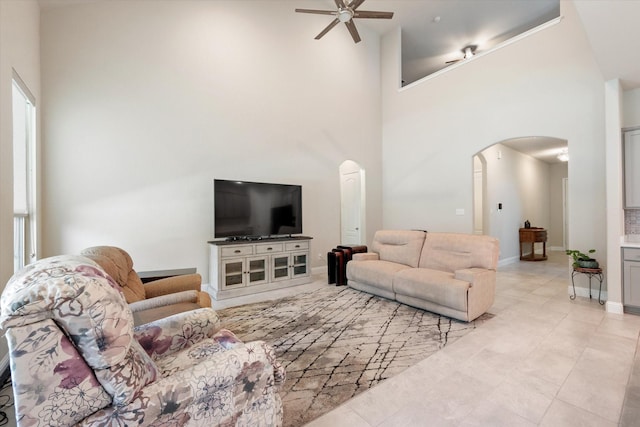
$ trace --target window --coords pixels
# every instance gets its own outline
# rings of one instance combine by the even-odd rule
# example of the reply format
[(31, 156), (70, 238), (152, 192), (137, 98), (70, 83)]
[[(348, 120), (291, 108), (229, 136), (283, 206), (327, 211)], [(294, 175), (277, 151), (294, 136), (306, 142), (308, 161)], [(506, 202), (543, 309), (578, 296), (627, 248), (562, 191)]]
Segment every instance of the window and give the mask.
[(36, 243), (35, 198), (35, 140), (36, 119), (35, 98), (14, 70), (12, 90), (13, 136), (14, 224), (14, 272), (36, 259)]

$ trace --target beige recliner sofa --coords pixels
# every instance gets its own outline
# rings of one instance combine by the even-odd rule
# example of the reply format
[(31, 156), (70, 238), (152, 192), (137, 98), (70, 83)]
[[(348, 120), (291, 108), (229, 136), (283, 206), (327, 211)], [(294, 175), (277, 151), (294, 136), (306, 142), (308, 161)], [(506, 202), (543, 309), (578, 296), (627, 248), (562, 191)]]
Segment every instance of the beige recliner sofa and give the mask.
[(348, 286), (357, 289), (450, 317), (465, 321), (471, 321), (483, 314), (493, 305), (495, 294), (496, 271), (499, 254), (499, 241), (495, 238), (488, 236), (451, 233), (441, 233), (410, 230), (379, 230), (375, 235), (369, 253), (354, 254), (352, 260), (347, 265)]

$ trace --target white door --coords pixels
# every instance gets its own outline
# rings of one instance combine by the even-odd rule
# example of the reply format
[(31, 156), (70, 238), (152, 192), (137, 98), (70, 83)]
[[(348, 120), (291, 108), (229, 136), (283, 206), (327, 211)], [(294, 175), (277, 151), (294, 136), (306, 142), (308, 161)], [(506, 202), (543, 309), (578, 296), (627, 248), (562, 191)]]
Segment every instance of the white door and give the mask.
[(341, 243), (344, 245), (361, 245), (364, 227), (362, 215), (364, 211), (363, 205), (362, 190), (363, 185), (361, 168), (351, 161), (352, 165), (347, 165), (346, 162), (341, 167)]
[(474, 234), (482, 235), (484, 231), (483, 226), (484, 221), (483, 218), (483, 184), (484, 176), (483, 164), (478, 155), (473, 156), (474, 166), (474, 184), (473, 188), (474, 208)]

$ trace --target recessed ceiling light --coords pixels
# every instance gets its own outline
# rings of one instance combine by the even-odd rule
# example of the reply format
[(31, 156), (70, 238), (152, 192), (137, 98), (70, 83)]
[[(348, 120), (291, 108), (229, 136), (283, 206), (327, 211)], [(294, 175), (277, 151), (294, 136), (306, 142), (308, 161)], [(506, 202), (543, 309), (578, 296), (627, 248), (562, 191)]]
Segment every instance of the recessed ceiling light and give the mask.
[(564, 150), (563, 148), (557, 156), (557, 159), (561, 161), (562, 162), (567, 162), (569, 159), (568, 149), (566, 147)]

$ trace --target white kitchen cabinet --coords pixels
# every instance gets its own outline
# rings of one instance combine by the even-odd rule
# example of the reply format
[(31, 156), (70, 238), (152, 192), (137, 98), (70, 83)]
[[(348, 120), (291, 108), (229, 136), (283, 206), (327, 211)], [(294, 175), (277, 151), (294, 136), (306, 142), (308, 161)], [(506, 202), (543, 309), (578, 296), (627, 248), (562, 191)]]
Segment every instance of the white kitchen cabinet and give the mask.
[(625, 200), (625, 209), (640, 209), (640, 129), (629, 130), (624, 132), (624, 178)]
[(628, 248), (626, 247), (622, 249), (623, 255), (623, 304), (625, 312), (630, 312), (640, 314), (640, 248)]

